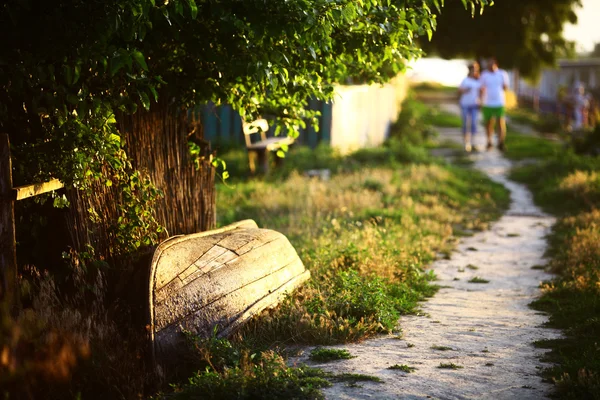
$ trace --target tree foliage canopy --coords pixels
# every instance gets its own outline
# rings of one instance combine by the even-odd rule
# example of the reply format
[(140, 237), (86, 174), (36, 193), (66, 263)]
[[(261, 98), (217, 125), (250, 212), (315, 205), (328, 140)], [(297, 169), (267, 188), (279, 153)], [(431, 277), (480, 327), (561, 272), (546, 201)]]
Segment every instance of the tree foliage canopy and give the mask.
[[(9, 133), (14, 144), (37, 147), (39, 156), (52, 155), (45, 163), (37, 163), (33, 173), (48, 172), (68, 182), (84, 177), (96, 162), (104, 163), (114, 149), (119, 134), (114, 128), (112, 114), (118, 110), (133, 114), (140, 106), (146, 109), (161, 96), (183, 108), (208, 101), (231, 104), (243, 114), (269, 113), (279, 118), (290, 128), (304, 124), (307, 114), (303, 106), (309, 97), (330, 99), (333, 85), (350, 77), (367, 82), (383, 82), (402, 69), (406, 61), (421, 54), (416, 38), (431, 36), (435, 26), (434, 12), (441, 4), (441, 0), (205, 0), (109, 0), (105, 1), (67, 0), (30, 1), (7, 0), (0, 9), (0, 35), (5, 38), (0, 50), (0, 130)], [(464, 6), (485, 4), (486, 0), (463, 0), (459, 8), (467, 16)], [(66, 157), (57, 161), (55, 151), (59, 151)]]
[[(170, 112), (185, 113), (191, 106), (211, 101), (217, 104), (230, 104), (250, 121), (260, 114), (279, 120), (278, 125), (291, 135), (315, 116), (305, 107), (309, 98), (328, 100), (332, 98), (334, 84), (349, 80), (364, 82), (384, 82), (402, 70), (407, 61), (421, 54), (418, 39), (432, 37), (436, 21), (434, 12), (442, 7), (442, 0), (48, 0), (6, 0), (0, 7), (0, 37), (5, 38), (0, 46), (0, 131), (8, 133), (15, 149), (16, 182), (26, 183), (51, 176), (69, 185), (89, 188), (90, 183), (101, 181), (133, 193), (130, 203), (135, 204), (139, 178), (127, 155), (122, 133), (117, 128), (117, 116), (145, 112), (158, 104), (168, 105)], [(461, 10), (483, 7), (489, 0), (462, 0)], [(139, 226), (156, 225), (140, 217)], [(138, 214), (151, 214), (151, 210), (143, 209)]]
[(457, 1), (447, 1), (438, 18), (437, 32), (430, 43), (422, 42), (425, 51), (445, 58), (462, 57), (474, 58), (479, 57), (495, 56), (504, 67), (509, 68), (516, 67), (525, 76), (536, 78), (544, 66), (553, 66), (558, 58), (568, 56), (574, 52), (574, 45), (562, 36), (564, 23), (575, 23), (577, 19), (574, 9), (582, 4), (580, 0), (498, 0), (482, 14), (476, 13), (472, 16), (464, 12), (462, 4)]

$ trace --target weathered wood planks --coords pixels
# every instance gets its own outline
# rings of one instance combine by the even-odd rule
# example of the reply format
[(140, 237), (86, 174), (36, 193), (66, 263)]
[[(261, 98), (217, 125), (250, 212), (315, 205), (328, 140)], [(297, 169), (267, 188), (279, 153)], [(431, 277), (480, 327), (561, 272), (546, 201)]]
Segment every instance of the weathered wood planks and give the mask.
[(266, 308), (277, 304), (286, 293), (292, 290), (308, 278), (310, 274), (304, 267), (296, 252), (285, 236), (272, 230), (259, 229), (254, 221), (246, 220), (217, 230), (172, 238), (164, 242), (157, 248), (151, 265), (149, 302), (153, 353), (161, 359), (169, 355), (181, 341), (183, 330), (208, 337), (216, 328), (219, 336), (227, 336), (252, 316)]

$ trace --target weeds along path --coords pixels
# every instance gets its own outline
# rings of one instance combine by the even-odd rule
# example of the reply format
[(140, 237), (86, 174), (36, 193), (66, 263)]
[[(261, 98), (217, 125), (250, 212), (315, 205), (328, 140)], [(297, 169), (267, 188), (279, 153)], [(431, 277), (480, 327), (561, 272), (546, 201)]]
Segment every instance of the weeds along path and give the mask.
[[(532, 345), (535, 340), (557, 338), (558, 332), (541, 327), (547, 317), (529, 308), (528, 304), (538, 296), (540, 282), (551, 277), (538, 267), (545, 263), (543, 256), (546, 246), (545, 236), (554, 222), (553, 218), (544, 214), (534, 205), (530, 194), (526, 188), (507, 179), (506, 175), (512, 164), (496, 150), (488, 152), (473, 154), (474, 167), (488, 174), (492, 179), (505, 185), (511, 192), (512, 204), (506, 214), (488, 230), (463, 239), (449, 260), (439, 260), (432, 265), (442, 288), (436, 296), (424, 303), (422, 309), (425, 316), (408, 316), (399, 320), (403, 335), (399, 338), (384, 336), (358, 344), (339, 346), (348, 350), (356, 358), (325, 364), (312, 364), (334, 373), (366, 374), (380, 378), (383, 382), (359, 382), (355, 384), (339, 383), (324, 391), (328, 399), (422, 399), (426, 398), (445, 399), (544, 399), (552, 389), (551, 384), (544, 383), (538, 375), (539, 369), (545, 366), (539, 359), (543, 352)], [(460, 133), (455, 129), (444, 129), (441, 138), (461, 141)], [(413, 372), (403, 372), (407, 367), (414, 368)]]

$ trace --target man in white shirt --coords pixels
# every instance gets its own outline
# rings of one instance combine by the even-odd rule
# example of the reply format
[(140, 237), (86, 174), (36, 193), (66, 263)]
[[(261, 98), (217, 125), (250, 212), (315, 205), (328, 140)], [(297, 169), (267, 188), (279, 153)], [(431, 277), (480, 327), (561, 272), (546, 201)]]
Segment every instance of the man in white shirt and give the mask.
[(480, 76), (482, 103), (482, 112), (486, 127), (488, 141), (487, 148), (488, 150), (492, 148), (492, 137), (495, 130), (496, 119), (499, 124), (498, 145), (499, 150), (504, 151), (505, 149), (506, 124), (505, 117), (505, 92), (509, 86), (509, 80), (507, 72), (498, 68), (498, 62), (493, 58), (489, 58), (487, 68)]

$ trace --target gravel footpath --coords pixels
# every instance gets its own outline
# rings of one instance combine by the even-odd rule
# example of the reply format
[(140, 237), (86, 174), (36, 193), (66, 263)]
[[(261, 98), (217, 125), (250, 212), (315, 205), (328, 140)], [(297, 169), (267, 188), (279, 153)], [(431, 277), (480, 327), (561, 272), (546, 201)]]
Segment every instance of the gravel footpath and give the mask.
[[(506, 178), (512, 163), (496, 150), (488, 152), (473, 153), (474, 167), (486, 173), (492, 179), (506, 186), (511, 192), (512, 203), (507, 213), (488, 230), (463, 239), (449, 260), (438, 260), (431, 266), (439, 278), (438, 284), (443, 287), (436, 296), (421, 305), (424, 316), (403, 316), (399, 322), (403, 332), (402, 339), (389, 336), (381, 336), (362, 343), (335, 347), (348, 349), (356, 358), (324, 364), (307, 362), (308, 351), (296, 360), (336, 373), (349, 373), (373, 375), (382, 379), (383, 383), (361, 382), (354, 385), (338, 383), (324, 391), (328, 399), (497, 399), (545, 399), (552, 389), (552, 385), (542, 381), (538, 373), (545, 365), (539, 360), (544, 351), (534, 348), (532, 344), (535, 340), (557, 338), (560, 332), (541, 327), (548, 317), (529, 308), (528, 304), (540, 295), (539, 286), (541, 281), (550, 279), (551, 275), (533, 267), (546, 264), (543, 257), (547, 244), (545, 238), (554, 222), (553, 218), (540, 211), (533, 203), (530, 192), (524, 187)], [(442, 129), (441, 137), (461, 142), (460, 132), (455, 129)], [(410, 373), (387, 368), (396, 364), (416, 368)], [(441, 363), (457, 365), (458, 369), (439, 368)], [(472, 283), (468, 281), (476, 277), (489, 281), (488, 283)], [(483, 144), (484, 136), (480, 134), (475, 143)]]

